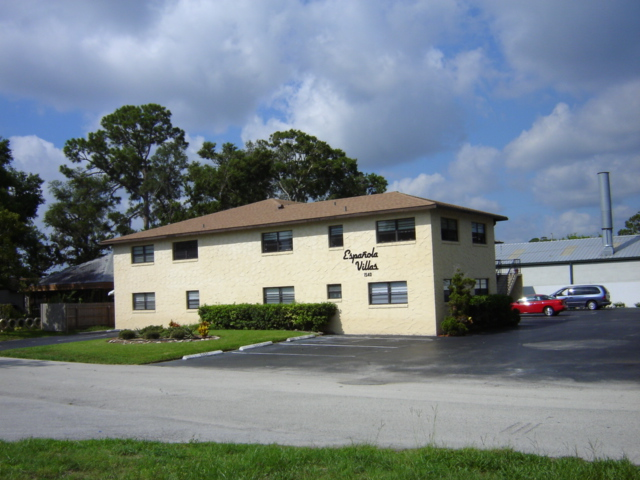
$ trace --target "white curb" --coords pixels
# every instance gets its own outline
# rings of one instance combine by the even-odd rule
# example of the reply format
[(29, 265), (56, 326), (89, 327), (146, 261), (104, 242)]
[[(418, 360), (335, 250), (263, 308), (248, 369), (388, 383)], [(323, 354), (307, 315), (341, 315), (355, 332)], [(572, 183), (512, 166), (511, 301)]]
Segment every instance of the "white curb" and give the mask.
[(288, 342), (291, 342), (299, 340), (303, 340), (307, 339), (314, 338), (317, 336), (313, 334), (311, 334), (309, 335), (302, 336), (296, 337), (291, 337), (285, 340)]
[(215, 351), (207, 352), (196, 354), (186, 355), (182, 357), (182, 360), (184, 360), (201, 357), (221, 354), (224, 352), (221, 350), (217, 350)]
[(273, 344), (273, 342), (271, 341), (266, 341), (268, 342), (264, 342), (250, 345), (243, 346), (239, 348), (239, 351), (244, 351), (244, 350), (256, 348)]

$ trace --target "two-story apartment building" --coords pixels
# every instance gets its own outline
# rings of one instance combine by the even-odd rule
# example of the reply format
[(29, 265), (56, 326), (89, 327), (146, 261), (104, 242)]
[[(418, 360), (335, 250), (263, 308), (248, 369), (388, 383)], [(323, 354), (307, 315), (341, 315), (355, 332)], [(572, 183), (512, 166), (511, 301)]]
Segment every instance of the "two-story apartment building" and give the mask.
[(502, 216), (398, 193), (381, 194), (310, 203), (301, 203), (272, 199), (109, 240), (104, 243), (113, 246), (116, 328), (138, 328), (148, 325), (167, 325), (171, 320), (184, 324), (198, 322), (197, 308), (202, 304), (295, 302), (337, 302), (340, 313), (329, 326), (330, 332), (352, 334), (436, 335), (440, 321), (446, 316), (447, 283), (459, 267), (467, 276), (476, 279), (476, 293), (494, 293), (496, 289), (494, 235), (494, 222), (508, 220)]

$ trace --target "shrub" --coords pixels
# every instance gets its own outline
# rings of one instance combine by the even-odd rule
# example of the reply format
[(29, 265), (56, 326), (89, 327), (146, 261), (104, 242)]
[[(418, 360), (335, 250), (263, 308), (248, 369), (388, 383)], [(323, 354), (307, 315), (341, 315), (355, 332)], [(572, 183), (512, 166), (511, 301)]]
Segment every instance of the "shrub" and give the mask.
[(203, 306), (198, 310), (201, 319), (210, 323), (212, 329), (273, 330), (293, 330), (320, 331), (337, 312), (337, 307), (334, 303), (327, 302), (314, 304), (248, 304)]
[(168, 337), (172, 339), (181, 340), (193, 337), (193, 333), (188, 328), (182, 327), (171, 327), (168, 332)]
[(613, 305), (617, 308), (626, 308), (626, 304), (623, 302), (615, 302)]
[(479, 295), (472, 297), (470, 304), (470, 315), (473, 319), (472, 329), (479, 330), (517, 326), (520, 320), (520, 314), (511, 309), (512, 299), (506, 295), (493, 294), (491, 295)]
[(441, 330), (444, 335), (455, 336), (463, 336), (468, 332), (468, 328), (463, 322), (452, 316), (447, 316), (441, 324)]
[(635, 307), (640, 308), (640, 302), (636, 302), (638, 303), (635, 303)]
[(121, 331), (120, 330), (118, 337), (121, 339), (128, 340), (132, 339), (136, 337), (136, 333), (135, 332), (131, 330), (126, 329)]
[(149, 325), (138, 330), (138, 335), (143, 338), (148, 339), (157, 339), (163, 336), (164, 332), (164, 327), (157, 325)]
[(10, 304), (0, 304), (0, 318), (6, 319), (6, 320), (10, 319), (14, 319), (22, 316), (22, 314), (14, 305)]

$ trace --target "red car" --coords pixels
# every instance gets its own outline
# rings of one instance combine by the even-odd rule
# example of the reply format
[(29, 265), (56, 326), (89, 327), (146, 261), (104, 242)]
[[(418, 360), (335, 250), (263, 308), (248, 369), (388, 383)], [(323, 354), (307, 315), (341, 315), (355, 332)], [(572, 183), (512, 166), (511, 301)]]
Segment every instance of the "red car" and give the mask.
[(522, 298), (511, 304), (511, 308), (522, 314), (537, 313), (543, 313), (547, 316), (553, 316), (564, 310), (566, 310), (567, 306), (564, 300), (553, 298), (547, 295), (531, 295)]

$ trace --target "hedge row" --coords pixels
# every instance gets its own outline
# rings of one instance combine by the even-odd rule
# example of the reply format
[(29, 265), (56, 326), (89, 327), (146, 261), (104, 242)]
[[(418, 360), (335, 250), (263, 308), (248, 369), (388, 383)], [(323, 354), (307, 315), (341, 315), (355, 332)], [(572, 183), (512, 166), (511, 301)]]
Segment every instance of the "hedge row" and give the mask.
[(199, 308), (200, 320), (210, 322), (210, 329), (270, 330), (291, 330), (320, 331), (337, 312), (337, 306), (332, 303), (327, 302), (312, 304), (244, 304), (203, 306)]
[(471, 327), (474, 330), (483, 330), (497, 328), (517, 326), (520, 320), (520, 315), (515, 311), (511, 309), (511, 304), (513, 300), (509, 296), (505, 295), (491, 294), (493, 295), (479, 295), (471, 297), (470, 306), (470, 311), (469, 313), (473, 320)]

